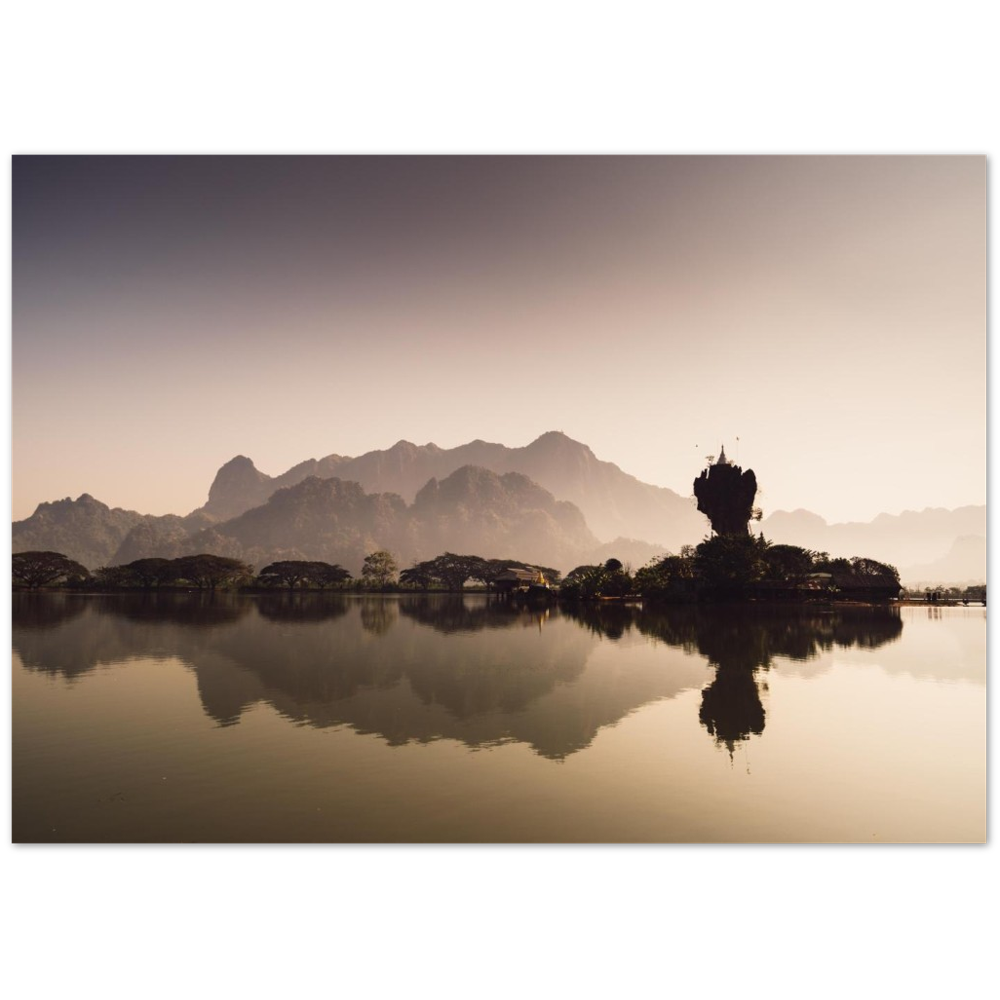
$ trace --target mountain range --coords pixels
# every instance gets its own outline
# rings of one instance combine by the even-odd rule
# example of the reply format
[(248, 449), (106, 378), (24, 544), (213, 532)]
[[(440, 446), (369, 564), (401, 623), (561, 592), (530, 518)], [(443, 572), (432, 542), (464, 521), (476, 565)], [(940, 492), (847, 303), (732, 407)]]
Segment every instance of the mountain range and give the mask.
[(13, 551), (48, 549), (62, 552), (92, 569), (154, 556), (169, 558), (204, 552), (241, 559), (260, 567), (277, 559), (317, 559), (341, 564), (358, 576), (365, 554), (383, 547), (393, 552), (402, 567), (449, 550), (492, 558), (530, 559), (539, 564), (564, 569), (578, 564), (600, 546), (576, 505), (561, 501), (520, 473), (501, 474), (466, 465), (441, 481), (430, 479), (409, 505), (395, 493), (366, 493), (358, 483), (312, 476), (273, 492), (266, 502), (227, 520), (214, 522), (198, 511), (184, 519), (173, 515), (155, 517), (108, 507), (88, 495), (41, 506), (33, 516), (13, 525)]
[[(698, 542), (708, 534), (710, 526), (691, 498), (642, 482), (560, 432), (548, 432), (521, 449), (477, 440), (452, 449), (405, 442), (353, 458), (337, 455), (303, 461), (275, 478), (260, 472), (246, 456), (237, 456), (218, 469), (204, 505), (186, 516), (155, 516), (109, 507), (89, 495), (40, 504), (32, 516), (12, 525), (13, 551), (48, 549), (62, 552), (92, 569), (154, 555), (171, 557), (200, 551), (232, 556), (260, 565), (278, 558), (309, 558), (337, 562), (357, 574), (365, 553), (387, 547), (403, 566), (448, 550), (499, 558), (517, 558), (562, 569), (615, 556), (637, 567), (653, 557)], [(794, 544), (840, 556), (866, 555), (899, 566), (904, 582), (933, 578), (935, 565), (943, 574), (938, 583), (985, 579), (986, 508), (974, 505), (951, 511), (934, 508), (880, 516), (867, 523), (829, 524), (817, 514), (803, 510), (773, 512), (760, 526), (769, 541)]]
[(221, 467), (210, 489), (208, 501), (199, 511), (219, 520), (229, 519), (265, 502), (276, 489), (296, 484), (308, 477), (333, 478), (359, 483), (368, 493), (392, 492), (411, 502), (430, 479), (442, 480), (466, 465), (484, 468), (499, 474), (519, 472), (560, 499), (574, 504), (582, 511), (591, 530), (600, 538), (609, 541), (619, 536), (644, 539), (672, 548), (702, 539), (709, 525), (692, 500), (665, 488), (643, 483), (611, 463), (597, 459), (589, 447), (557, 431), (545, 433), (526, 447), (514, 448), (478, 440), (447, 450), (432, 444), (420, 446), (401, 440), (387, 450), (373, 451), (352, 459), (333, 454), (319, 460), (310, 459), (273, 478), (257, 470), (250, 459), (240, 455)]
[(931, 582), (945, 583), (980, 582), (986, 580), (986, 507), (979, 505), (953, 509), (927, 508), (921, 511), (905, 511), (898, 515), (881, 514), (871, 521), (829, 524), (817, 514), (800, 509), (791, 512), (777, 511), (763, 520), (761, 527), (764, 535), (770, 542), (792, 544), (838, 556), (866, 555), (896, 566), (904, 583)]

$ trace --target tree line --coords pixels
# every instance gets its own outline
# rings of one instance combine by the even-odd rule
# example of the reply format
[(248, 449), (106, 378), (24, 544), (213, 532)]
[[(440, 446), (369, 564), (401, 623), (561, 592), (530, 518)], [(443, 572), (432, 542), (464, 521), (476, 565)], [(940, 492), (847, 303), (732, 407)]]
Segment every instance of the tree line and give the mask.
[(147, 558), (90, 572), (82, 565), (55, 551), (13, 554), (13, 585), (29, 589), (58, 585), (86, 589), (139, 590), (178, 587), (212, 591), (220, 589), (354, 590), (461, 591), (472, 581), (492, 592), (501, 576), (512, 570), (524, 570), (570, 601), (633, 597), (655, 602), (802, 596), (829, 596), (844, 592), (898, 597), (900, 586), (896, 567), (863, 557), (841, 559), (792, 545), (768, 543), (763, 537), (718, 535), (651, 562), (634, 573), (618, 559), (575, 567), (563, 580), (557, 570), (515, 560), (491, 559), (448, 552), (400, 570), (393, 553), (381, 549), (366, 555), (359, 580), (340, 565), (318, 561), (288, 560), (274, 561), (258, 571), (245, 562), (208, 553), (171, 559)]
[(219, 589), (275, 589), (300, 590), (357, 589), (383, 591), (396, 589), (460, 591), (472, 580), (490, 589), (501, 574), (512, 568), (540, 571), (549, 582), (557, 582), (560, 574), (555, 569), (533, 566), (518, 560), (485, 559), (480, 556), (445, 553), (433, 559), (417, 563), (401, 572), (391, 551), (379, 550), (366, 555), (359, 580), (339, 564), (304, 560), (279, 560), (257, 570), (241, 560), (203, 553), (174, 559), (145, 558), (121, 565), (98, 568), (92, 573), (79, 563), (57, 552), (34, 552), (14, 553), (12, 561), (12, 575), (14, 586), (28, 589), (61, 586), (83, 589), (142, 590), (179, 587), (213, 591)]
[(209, 554), (192, 555), (174, 559), (148, 558), (117, 566), (101, 567), (92, 573), (84, 566), (60, 553), (35, 551), (12, 554), (12, 579), (15, 586), (30, 589), (53, 586), (64, 586), (73, 588), (142, 589), (177, 586), (208, 590), (231, 588), (247, 585), (255, 578), (253, 567), (238, 560)]

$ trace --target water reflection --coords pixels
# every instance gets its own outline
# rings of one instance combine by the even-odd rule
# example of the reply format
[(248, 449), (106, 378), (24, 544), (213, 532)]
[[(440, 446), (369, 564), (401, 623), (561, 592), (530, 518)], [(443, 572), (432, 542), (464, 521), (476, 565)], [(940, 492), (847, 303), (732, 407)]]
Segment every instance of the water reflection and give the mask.
[(348, 599), (341, 595), (317, 593), (293, 593), (286, 590), (279, 593), (259, 595), (256, 600), (257, 609), (260, 615), (269, 621), (289, 623), (310, 622), (329, 622), (346, 614), (348, 610)]
[[(896, 611), (866, 608), (836, 610), (684, 607), (650, 611), (628, 606), (533, 610), (458, 596), (385, 598), (281, 593), (256, 596), (151, 594), (90, 597), (67, 595), (13, 595), (13, 645), (27, 668), (74, 679), (103, 664), (176, 656), (193, 670), (203, 710), (220, 726), (235, 726), (249, 707), (266, 702), (290, 721), (315, 727), (348, 726), (360, 733), (376, 734), (392, 746), (450, 738), (474, 748), (520, 742), (556, 761), (589, 746), (601, 728), (611, 726), (646, 704), (700, 689), (699, 721), (716, 743), (730, 751), (766, 726), (761, 677), (777, 655), (805, 661), (834, 646), (876, 648), (899, 638), (903, 625)], [(611, 670), (594, 655), (604, 641), (641, 644), (650, 655), (617, 658)], [(663, 643), (682, 655), (654, 652)]]
[(360, 618), (362, 627), (366, 632), (378, 636), (384, 635), (395, 623), (399, 616), (398, 603), (394, 601), (370, 597), (361, 599), (360, 610)]
[(12, 595), (12, 620), (16, 626), (26, 631), (51, 628), (81, 615), (87, 607), (86, 599), (77, 594), (49, 593), (14, 591)]
[(703, 655), (716, 670), (715, 678), (703, 691), (698, 720), (731, 756), (738, 744), (764, 731), (766, 714), (760, 692), (767, 689), (757, 674), (770, 668), (774, 656), (806, 661), (835, 646), (875, 649), (899, 638), (904, 627), (897, 608), (853, 607), (844, 608), (741, 606), (726, 607), (688, 606), (656, 610), (624, 606), (608, 611), (594, 606), (570, 612), (585, 627), (618, 641), (632, 629), (670, 645)]
[(153, 593), (108, 595), (101, 598), (101, 609), (103, 613), (116, 615), (133, 622), (158, 625), (165, 623), (177, 624), (196, 629), (206, 629), (236, 623), (251, 610), (238, 595), (192, 592), (184, 594), (159, 594)]
[(550, 609), (531, 609), (505, 601), (479, 601), (472, 604), (459, 594), (406, 596), (399, 601), (399, 612), (411, 620), (445, 634), (479, 631), (485, 629), (503, 629), (515, 626), (541, 626), (549, 617)]

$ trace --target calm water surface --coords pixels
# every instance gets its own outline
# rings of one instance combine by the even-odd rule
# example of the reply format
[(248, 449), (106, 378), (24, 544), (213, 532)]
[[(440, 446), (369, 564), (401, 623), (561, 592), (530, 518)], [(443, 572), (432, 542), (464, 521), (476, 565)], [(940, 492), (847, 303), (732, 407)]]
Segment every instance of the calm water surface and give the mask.
[(336, 595), (188, 596), (13, 595), (13, 840), (21, 842), (752, 842), (976, 842), (986, 836), (986, 609), (736, 608), (516, 610), (475, 597), (343, 597)]

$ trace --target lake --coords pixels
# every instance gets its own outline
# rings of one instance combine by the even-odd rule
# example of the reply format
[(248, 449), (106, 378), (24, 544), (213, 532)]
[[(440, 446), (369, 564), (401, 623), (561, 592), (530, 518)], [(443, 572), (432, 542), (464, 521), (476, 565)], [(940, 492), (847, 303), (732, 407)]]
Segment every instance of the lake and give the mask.
[(12, 819), (14, 842), (982, 842), (986, 835), (986, 609), (917, 607), (685, 607), (651, 610), (628, 606), (526, 610), (478, 596), (345, 596), (336, 594), (150, 595), (13, 594)]

